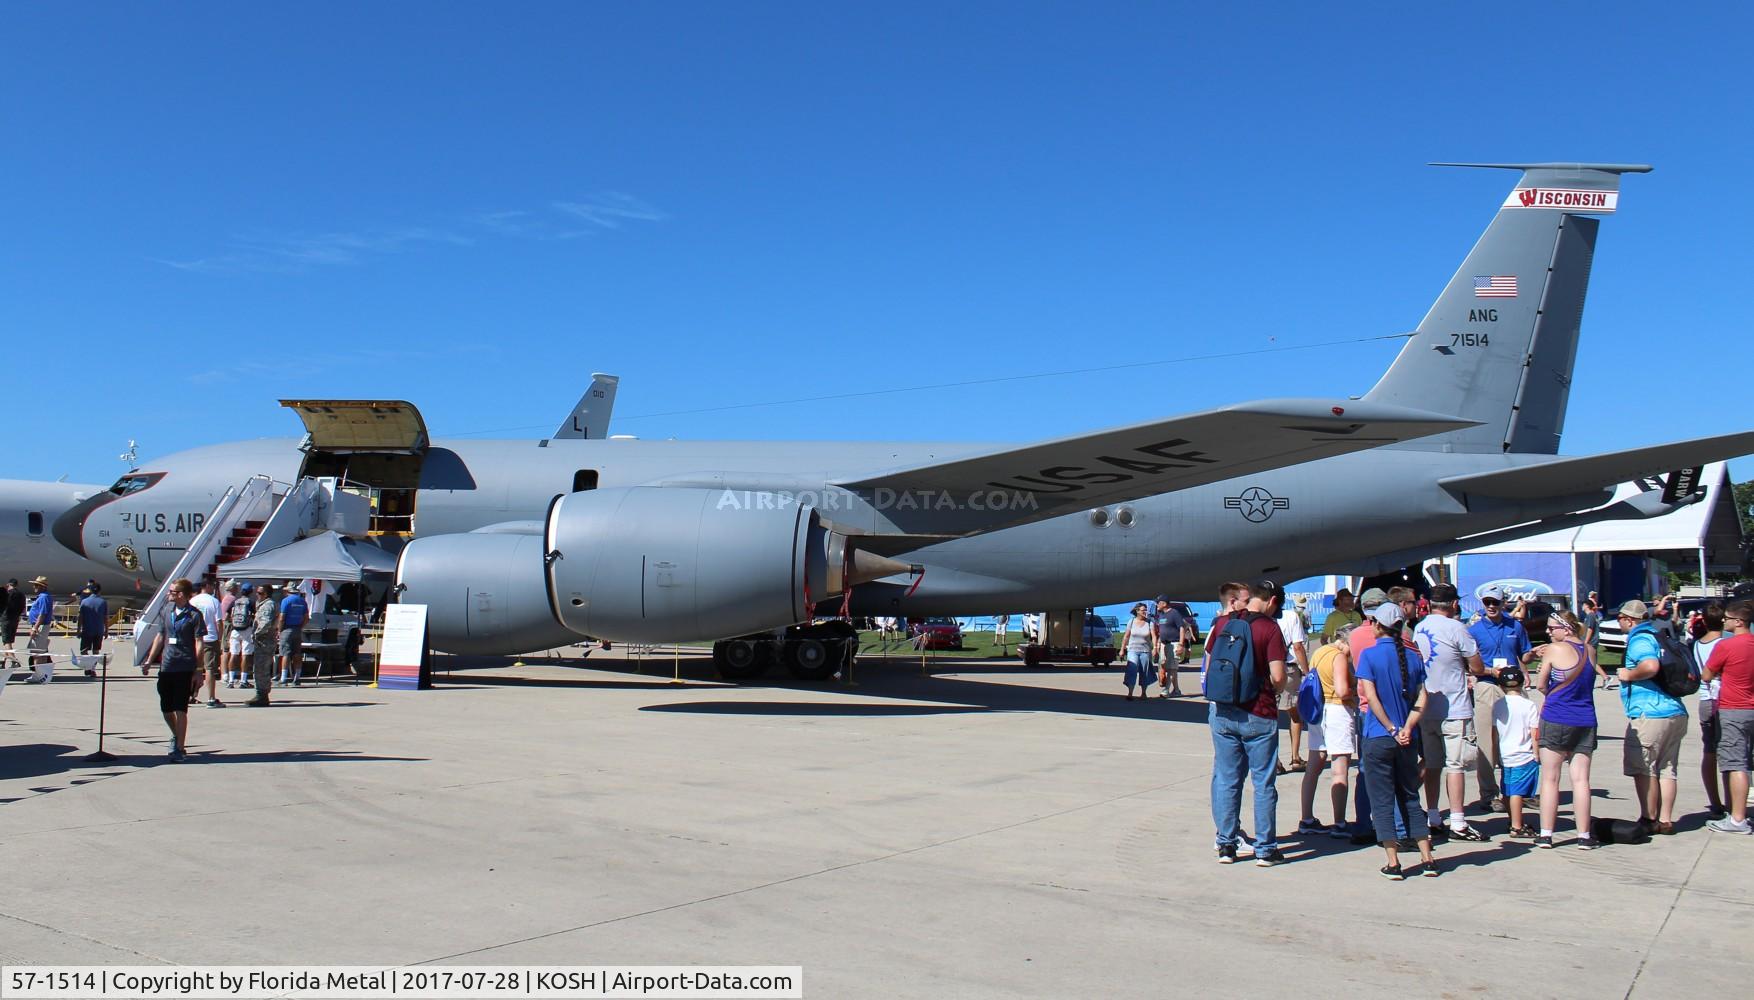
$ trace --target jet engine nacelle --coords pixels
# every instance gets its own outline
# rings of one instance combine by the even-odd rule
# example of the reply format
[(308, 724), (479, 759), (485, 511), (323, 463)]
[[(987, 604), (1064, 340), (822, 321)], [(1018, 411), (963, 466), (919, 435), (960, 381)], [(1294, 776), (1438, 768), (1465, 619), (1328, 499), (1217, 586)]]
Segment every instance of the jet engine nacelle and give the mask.
[(677, 488), (638, 487), (587, 491), (555, 499), (540, 534), (487, 532), (418, 538), (406, 545), (397, 567), (402, 602), (427, 604), (431, 645), (448, 653), (509, 654), (559, 647), (585, 636), (627, 642), (711, 641), (789, 625), (810, 618), (813, 601), (828, 600), (830, 535), (813, 509), (770, 494)]
[(397, 571), (401, 603), (428, 605), (428, 629), (432, 647), (450, 653), (482, 655), (512, 654), (562, 647), (578, 641), (579, 637), (555, 620), (543, 575), (543, 538), (536, 534), (468, 533), (414, 539), (402, 550)]
[(772, 494), (681, 488), (634, 487), (574, 493), (558, 499), (551, 509), (545, 530), (548, 585), (556, 618), (577, 633), (625, 641), (687, 641), (716, 640), (796, 623), (812, 616), (812, 601), (828, 599), (827, 533), (813, 509)]

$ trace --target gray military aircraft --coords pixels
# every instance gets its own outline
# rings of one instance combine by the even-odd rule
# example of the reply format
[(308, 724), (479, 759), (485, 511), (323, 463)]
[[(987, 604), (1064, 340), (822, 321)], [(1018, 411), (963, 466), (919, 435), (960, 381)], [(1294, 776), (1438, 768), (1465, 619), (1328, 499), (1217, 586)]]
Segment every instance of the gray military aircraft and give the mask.
[(247, 514), (210, 524), (243, 481), (348, 483), (373, 497), (372, 536), (398, 553), (399, 599), (428, 605), (432, 645), (448, 652), (508, 654), (555, 647), (586, 636), (625, 641), (710, 641), (726, 676), (751, 677), (777, 656), (799, 677), (826, 677), (852, 631), (844, 621), (813, 622), (820, 615), (966, 615), (1004, 607), (1080, 608), (1160, 592), (1203, 598), (1218, 579), (1264, 573), (1289, 579), (1321, 572), (1376, 573), (1426, 556), (1594, 519), (1655, 517), (1697, 497), (1647, 495), (1607, 506), (1619, 482), (1754, 452), (1754, 430), (1585, 457), (1557, 457), (1599, 219), (1617, 209), (1621, 176), (1650, 170), (1635, 164), (1452, 164), (1521, 170), (1516, 186), (1378, 384), (1361, 398), (1269, 400), (1027, 445), (632, 441), (557, 437), (533, 441), (429, 441), (417, 410), (404, 402), (290, 401), (308, 428), (306, 439), (219, 444), (145, 464), (55, 521), (52, 534), (76, 553), (160, 578), (195, 545), (215, 550), (262, 549)]
[[(115, 525), (95, 529), (91, 559), (81, 555), (83, 545), (68, 545), (69, 538), (51, 538), (50, 528), (76, 506), (108, 505), (155, 482), (159, 477), (138, 467), (113, 485), (0, 479), (0, 576), (27, 581), (40, 575), (48, 577), (57, 593), (68, 594), (88, 579), (97, 581), (111, 601), (146, 603), (203, 524), (225, 487), (237, 485), (222, 478), (255, 465), (248, 461), (238, 466), (222, 464), (191, 476), (217, 475), (218, 489), (197, 489), (187, 504), (151, 505), (140, 508), (139, 530), (130, 534)], [(599, 440), (607, 437), (620, 376), (594, 372), (590, 385), (556, 430), (554, 438)], [(142, 539), (162, 539), (162, 544), (139, 544)], [(166, 460), (182, 466), (183, 455)]]
[(65, 512), (107, 489), (101, 485), (0, 479), (0, 576), (28, 581), (38, 576), (48, 577), (53, 592), (65, 597), (89, 579), (96, 581), (111, 600), (133, 596), (144, 602), (152, 593), (155, 585), (142, 580), (139, 575), (121, 570), (118, 566), (85, 559), (56, 542), (50, 535), (50, 526)]

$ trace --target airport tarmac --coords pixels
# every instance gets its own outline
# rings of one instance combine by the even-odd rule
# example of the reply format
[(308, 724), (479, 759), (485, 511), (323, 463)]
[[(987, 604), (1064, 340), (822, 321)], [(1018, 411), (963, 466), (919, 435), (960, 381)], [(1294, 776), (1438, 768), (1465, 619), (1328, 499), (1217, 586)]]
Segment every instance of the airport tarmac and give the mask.
[[(1199, 701), (1123, 701), (1117, 670), (942, 661), (925, 677), (917, 657), (861, 662), (854, 686), (718, 685), (704, 658), (683, 659), (681, 686), (664, 656), (636, 671), (617, 655), (454, 672), (432, 692), (395, 692), (335, 683), (275, 691), (272, 707), (192, 708), (190, 763), (170, 766), (152, 683), (118, 665), (109, 686), (110, 766), (82, 763), (95, 744), (99, 686), (68, 675), (47, 686), (9, 685), (0, 699), (0, 964), (356, 965), (463, 964), (803, 965), (806, 997), (1235, 996), (1720, 996), (1747, 989), (1754, 840), (1703, 831), (1696, 729), (1683, 744), (1680, 834), (1644, 845), (1575, 851), (1567, 819), (1554, 852), (1503, 839), (1504, 816), (1478, 820), (1493, 842), (1440, 846), (1444, 877), (1392, 883), (1377, 877), (1381, 851), (1328, 839), (1284, 840), (1291, 863), (1272, 869), (1214, 864), (1208, 802), (1210, 743)], [(1614, 693), (1602, 692), (1597, 815), (1636, 818), (1620, 763), (1622, 720)], [(1298, 774), (1280, 778), (1279, 830), (1296, 827)]]

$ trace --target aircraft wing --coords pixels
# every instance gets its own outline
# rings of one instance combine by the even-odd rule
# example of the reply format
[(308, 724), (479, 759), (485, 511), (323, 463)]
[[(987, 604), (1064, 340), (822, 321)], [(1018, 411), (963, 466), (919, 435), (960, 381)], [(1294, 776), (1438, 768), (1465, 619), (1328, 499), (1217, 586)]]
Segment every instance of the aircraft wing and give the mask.
[(1452, 492), (1512, 500), (1527, 500), (1574, 495), (1614, 487), (1620, 483), (1754, 453), (1754, 430), (1584, 457), (1564, 458), (1504, 470), (1455, 476), (1440, 480), (1440, 485)]
[[(1385, 404), (1348, 400), (1285, 399), (1254, 402), (1091, 434), (968, 455), (839, 481), (836, 485), (872, 497), (892, 530), (965, 534), (1018, 524), (1079, 510), (1186, 489), (1245, 475), (1472, 426), (1474, 421)], [(883, 503), (886, 497), (915, 496), (916, 503)], [(996, 497), (1027, 500), (1000, 504)]]

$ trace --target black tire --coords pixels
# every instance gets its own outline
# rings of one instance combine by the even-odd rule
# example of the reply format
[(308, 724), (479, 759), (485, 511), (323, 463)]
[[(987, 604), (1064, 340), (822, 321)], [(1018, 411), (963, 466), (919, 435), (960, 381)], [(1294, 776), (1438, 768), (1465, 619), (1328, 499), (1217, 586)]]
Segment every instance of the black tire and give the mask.
[(844, 650), (842, 643), (834, 640), (806, 637), (785, 642), (783, 655), (787, 669), (796, 679), (808, 681), (820, 681), (828, 679), (840, 668)]
[(714, 643), (713, 658), (716, 669), (723, 679), (735, 681), (749, 680), (761, 676), (769, 665), (771, 658), (767, 643), (755, 640), (740, 639)]

